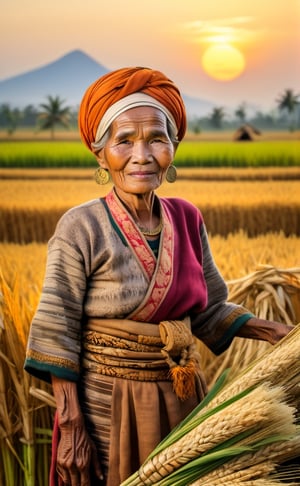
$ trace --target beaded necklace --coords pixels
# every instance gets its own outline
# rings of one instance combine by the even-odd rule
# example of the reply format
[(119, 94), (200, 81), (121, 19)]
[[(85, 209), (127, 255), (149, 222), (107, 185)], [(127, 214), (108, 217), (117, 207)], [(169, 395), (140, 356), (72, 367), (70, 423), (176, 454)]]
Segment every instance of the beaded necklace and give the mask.
[(162, 219), (161, 221), (160, 219), (159, 225), (155, 228), (151, 230), (151, 229), (144, 228), (139, 226), (140, 231), (142, 232), (145, 237), (150, 236), (155, 236), (159, 235), (162, 229), (163, 225)]

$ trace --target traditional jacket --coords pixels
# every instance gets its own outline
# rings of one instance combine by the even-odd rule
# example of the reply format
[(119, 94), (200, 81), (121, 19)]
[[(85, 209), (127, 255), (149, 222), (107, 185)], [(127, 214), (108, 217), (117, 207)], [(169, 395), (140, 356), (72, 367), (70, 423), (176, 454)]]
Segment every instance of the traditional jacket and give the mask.
[(209, 247), (207, 235), (201, 213), (191, 204), (181, 199), (160, 199), (164, 222), (164, 228), (161, 235), (158, 258), (154, 256), (152, 250), (115, 194), (111, 192), (104, 200), (94, 200), (69, 210), (58, 223), (55, 233), (49, 242), (47, 268), (40, 302), (31, 326), (25, 367), (29, 372), (49, 381), (51, 373), (70, 380), (77, 380), (80, 372), (81, 335), (87, 318), (125, 318), (156, 323), (166, 319), (181, 319), (187, 315), (191, 316), (193, 333), (217, 354), (225, 350), (240, 327), (251, 315), (241, 307), (227, 302), (227, 288), (213, 260)]

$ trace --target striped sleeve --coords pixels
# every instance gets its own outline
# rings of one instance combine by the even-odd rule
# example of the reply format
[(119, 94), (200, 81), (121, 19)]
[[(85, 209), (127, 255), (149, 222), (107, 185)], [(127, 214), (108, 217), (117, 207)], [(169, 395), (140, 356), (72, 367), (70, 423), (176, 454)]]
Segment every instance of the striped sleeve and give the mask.
[(54, 237), (49, 243), (48, 257), (44, 282), (39, 304), (30, 327), (24, 370), (37, 377), (49, 382), (52, 374), (65, 379), (76, 381), (79, 375), (79, 363), (81, 348), (81, 322), (86, 285), (86, 278), (82, 256), (75, 248), (66, 241), (60, 238)]

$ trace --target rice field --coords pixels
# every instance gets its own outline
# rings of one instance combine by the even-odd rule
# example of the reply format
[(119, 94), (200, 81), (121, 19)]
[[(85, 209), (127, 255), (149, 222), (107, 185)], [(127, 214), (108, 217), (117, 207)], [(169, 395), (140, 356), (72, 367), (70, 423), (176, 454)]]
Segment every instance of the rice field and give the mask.
[[(300, 140), (268, 140), (251, 142), (215, 141), (191, 141), (184, 141), (180, 144), (176, 153), (175, 162), (176, 166), (205, 167), (292, 167), (300, 166)], [(54, 141), (50, 142), (40, 141), (24, 141), (12, 142), (1, 141), (0, 167), (4, 168), (15, 167), (27, 168), (32, 167), (90, 167), (95, 165), (94, 157), (80, 141)]]
[(276, 142), (265, 141), (261, 142), (240, 143), (236, 142), (184, 142), (178, 149), (175, 160), (179, 166), (227, 167), (260, 167), (275, 166), (283, 167), (299, 165), (300, 159), (298, 152), (300, 145), (299, 141), (289, 142), (291, 141), (280, 141)]
[[(93, 180), (93, 169), (9, 169), (0, 169), (0, 345), (0, 394), (1, 398), (0, 417), (0, 484), (4, 486), (47, 484), (53, 409), (54, 404), (50, 388), (39, 381), (32, 378), (23, 371), (26, 341), (31, 320), (38, 302), (44, 275), (47, 249), (46, 241), (50, 237), (61, 214), (70, 207), (90, 199), (105, 195), (111, 186), (99, 187)], [(182, 196), (200, 207), (205, 219), (210, 236), (211, 247), (215, 260), (229, 287), (233, 300), (242, 303), (240, 299), (245, 298), (249, 309), (261, 316), (275, 315), (287, 323), (284, 311), (295, 324), (300, 318), (299, 304), (293, 317), (288, 302), (299, 302), (300, 272), (300, 180), (298, 167), (277, 168), (209, 169), (179, 169), (179, 180), (174, 184), (164, 184), (158, 192), (162, 196)], [(222, 369), (233, 366), (237, 372), (268, 348), (267, 344), (236, 339), (228, 351), (216, 358), (203, 346), (200, 351), (208, 383), (213, 383)], [(293, 295), (285, 298), (282, 312), (282, 296), (292, 288)], [(271, 273), (271, 281), (266, 277)], [(236, 289), (243, 289), (243, 294)]]
[[(215, 206), (223, 207), (227, 205), (246, 206), (256, 206), (260, 204), (279, 205), (289, 204), (294, 207), (300, 203), (300, 180), (280, 181), (221, 181), (181, 180), (171, 184), (165, 183), (156, 191), (160, 196), (169, 197), (181, 197), (187, 199), (198, 207)], [(1, 198), (0, 207), (19, 208), (62, 208), (70, 207), (88, 200), (104, 196), (110, 189), (112, 185), (98, 186), (93, 179), (93, 171), (91, 171), (90, 180), (72, 179), (42, 179), (38, 180), (28, 179), (0, 180)]]
[[(224, 277), (227, 281), (243, 277), (257, 269), (261, 265), (269, 265), (282, 268), (290, 268), (298, 266), (300, 261), (300, 238), (294, 235), (287, 237), (282, 233), (270, 233), (258, 236), (251, 239), (241, 230), (238, 234), (229, 234), (226, 238), (219, 235), (210, 236), (211, 249), (216, 263)], [(46, 262), (47, 244), (34, 242), (26, 244), (0, 243), (0, 270), (7, 283), (12, 286), (16, 279), (20, 280), (22, 294), (26, 295), (29, 287), (40, 291)]]
[[(219, 234), (223, 236), (243, 230), (251, 237), (268, 232), (282, 231), (288, 236), (293, 234), (300, 235), (300, 179), (282, 180), (220, 180), (202, 180), (195, 176), (194, 180), (183, 178), (172, 184), (165, 183), (157, 192), (160, 196), (171, 197), (181, 197), (188, 200), (197, 206), (202, 212), (209, 232), (214, 235)], [(112, 186), (98, 186), (93, 179), (93, 170), (90, 171), (89, 178), (80, 178), (76, 169), (76, 177), (20, 178), (11, 179), (7, 177), (0, 179), (0, 189), (1, 193), (0, 210), (1, 214), (0, 225), (0, 241), (28, 243), (32, 241), (43, 242), (47, 241), (50, 237), (60, 216), (69, 208), (86, 201), (104, 196)], [(230, 173), (235, 173), (233, 168)]]

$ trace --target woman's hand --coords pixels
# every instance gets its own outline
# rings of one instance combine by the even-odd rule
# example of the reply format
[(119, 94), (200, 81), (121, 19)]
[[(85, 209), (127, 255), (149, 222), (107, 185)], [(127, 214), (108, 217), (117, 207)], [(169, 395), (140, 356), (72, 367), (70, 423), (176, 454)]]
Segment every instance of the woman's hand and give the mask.
[(76, 383), (63, 380), (56, 377), (52, 376), (52, 380), (53, 390), (57, 405), (57, 411), (60, 436), (57, 453), (57, 472), (59, 476), (59, 484), (71, 486), (91, 486), (90, 475), (91, 468), (95, 471), (96, 477), (103, 479), (102, 471), (97, 458), (97, 454), (95, 445), (89, 436), (86, 430), (83, 416), (80, 409), (77, 392), (77, 387)]
[(250, 318), (240, 329), (236, 336), (247, 338), (256, 339), (260, 340), (267, 341), (271, 344), (275, 344), (288, 334), (294, 327), (289, 325), (273, 321), (268, 321), (263, 319), (255, 318)]
[(87, 434), (83, 420), (78, 419), (72, 423), (60, 424), (60, 433), (61, 435), (58, 447), (57, 458), (57, 472), (62, 479), (64, 484), (72, 486), (90, 486), (90, 471), (91, 465), (95, 470), (97, 475), (101, 480), (102, 474), (97, 459), (97, 455), (95, 445)]

